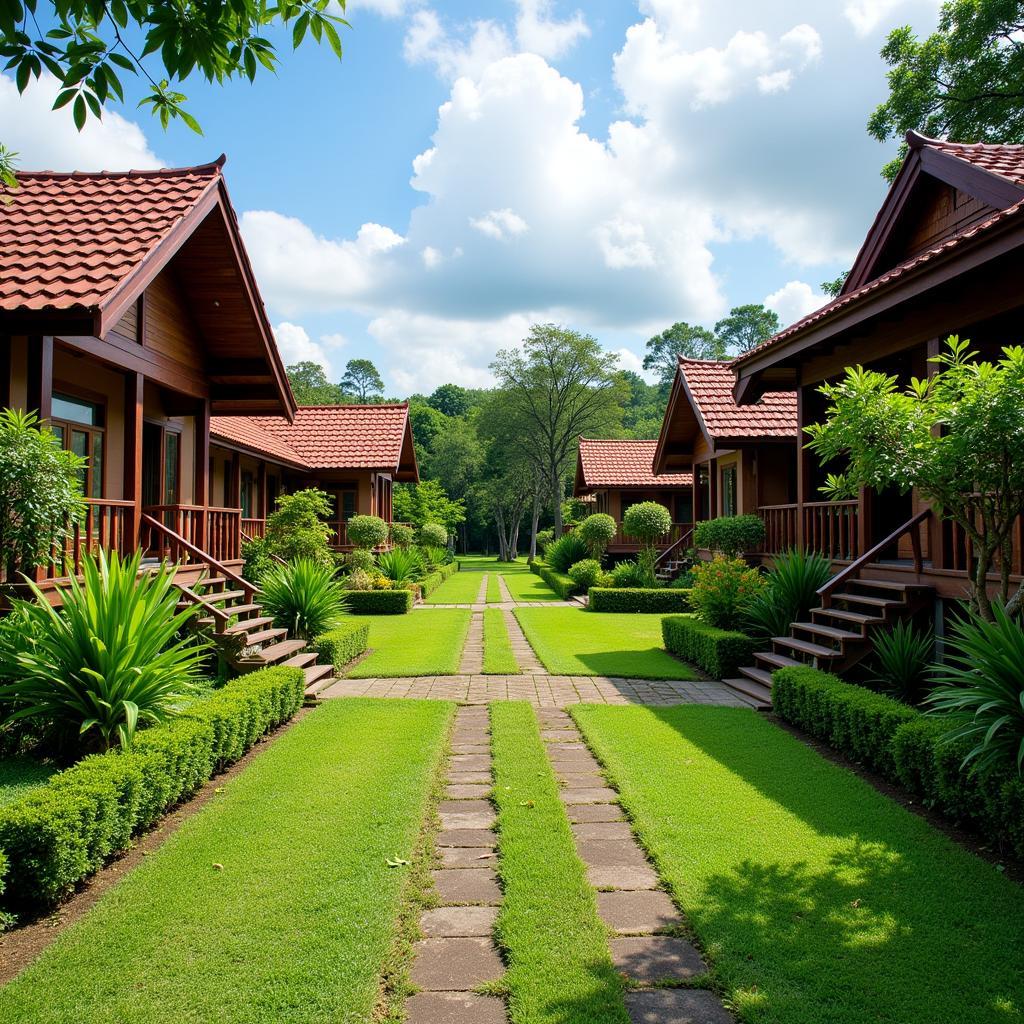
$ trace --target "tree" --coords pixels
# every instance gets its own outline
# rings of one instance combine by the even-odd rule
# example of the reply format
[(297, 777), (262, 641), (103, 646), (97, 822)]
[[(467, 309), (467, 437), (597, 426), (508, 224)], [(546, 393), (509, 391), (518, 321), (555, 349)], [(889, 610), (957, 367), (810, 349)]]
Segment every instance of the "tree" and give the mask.
[(522, 347), (499, 351), (491, 367), (502, 391), (501, 400), (506, 404), (509, 417), (516, 417), (527, 432), (519, 441), (524, 448), (535, 453), (551, 494), (556, 539), (562, 534), (561, 505), (569, 462), (575, 459), (578, 436), (588, 433), (604, 433), (621, 423), (621, 403), (626, 394), (623, 383), (616, 373), (617, 355), (604, 351), (594, 337), (552, 325), (533, 325)]
[(952, 336), (947, 343), (948, 350), (933, 360), (938, 369), (932, 376), (901, 387), (896, 377), (858, 367), (848, 369), (844, 380), (819, 388), (829, 402), (825, 421), (805, 428), (811, 439), (808, 446), (824, 462), (845, 457), (849, 466), (844, 474), (831, 474), (824, 490), (830, 497), (847, 497), (860, 486), (879, 490), (895, 485), (904, 493), (912, 489), (965, 532), (971, 544), (973, 568), (970, 583), (971, 610), (993, 622), (992, 604), (987, 593), (987, 576), (998, 566), (1001, 575), (1000, 596), (1011, 616), (1021, 611), (1024, 585), (1011, 598), (1009, 578), (1013, 527), (1024, 508), (1024, 370), (1024, 347), (1005, 348), (999, 362), (977, 362), (968, 342)]
[[(148, 91), (138, 105), (148, 107), (166, 129), (170, 119), (179, 119), (201, 135), (200, 123), (182, 107), (187, 97), (179, 91), (182, 82), (195, 72), (210, 84), (243, 77), (253, 82), (260, 68), (274, 72), (280, 60), (275, 45), (267, 38), (275, 28), (290, 27), (292, 48), (297, 49), (309, 35), (319, 44), (325, 40), (340, 60), (343, 51), (337, 27), (348, 24), (326, 0), (284, 0), (271, 6), (259, 0), (112, 0), (108, 3), (88, 0), (14, 0), (0, 5), (0, 56), (8, 59), (4, 70), (13, 71), (18, 92), (22, 92), (46, 70), (57, 78), (61, 86), (53, 108), (69, 107), (76, 126), (81, 130), (90, 114), (99, 119), (108, 100), (124, 101), (123, 74), (140, 75), (148, 82)], [(13, 153), (0, 147), (0, 174), (7, 185), (17, 187), (13, 180)], [(338, 0), (338, 8), (343, 14), (346, 0)]]
[(726, 345), (716, 334), (700, 326), (694, 326), (684, 322), (677, 322), (660, 334), (654, 336), (645, 343), (647, 351), (643, 361), (643, 369), (656, 372), (663, 386), (671, 386), (675, 376), (679, 354), (694, 359), (724, 359), (726, 355)]
[(325, 371), (321, 365), (312, 361), (303, 361), (286, 367), (286, 372), (296, 401), (300, 406), (339, 404), (345, 399), (340, 386), (328, 383)]
[(730, 350), (737, 354), (741, 354), (750, 350), (766, 340), (781, 329), (781, 324), (778, 314), (760, 304), (746, 304), (731, 309), (729, 316), (717, 322), (714, 329), (720, 341)]
[(465, 519), (464, 502), (450, 499), (440, 484), (433, 480), (425, 480), (417, 484), (395, 486), (393, 493), (393, 514), (395, 521), (411, 523), (415, 527), (420, 528), (427, 523), (439, 523), (446, 527), (449, 534), (454, 534), (457, 528)]
[(657, 386), (648, 384), (637, 374), (631, 371), (619, 371), (620, 380), (629, 388), (629, 394), (623, 405), (623, 432), (625, 437), (633, 439), (656, 439), (659, 435), (664, 416), (669, 388), (663, 384)]
[(352, 359), (347, 362), (345, 372), (340, 383), (341, 388), (347, 393), (353, 395), (359, 403), (369, 403), (379, 398), (384, 389), (384, 383), (374, 364), (369, 359)]
[[(890, 68), (887, 74), (890, 96), (874, 110), (867, 124), (869, 133), (881, 141), (903, 136), (908, 130), (917, 130), (930, 137), (950, 138), (962, 142), (1024, 142), (1024, 4), (1018, 0), (950, 0), (942, 5), (937, 31), (921, 41), (907, 24), (891, 31), (880, 54)], [(905, 143), (898, 158), (885, 166), (882, 173), (890, 182), (895, 177), (906, 151)]]
[(427, 399), (428, 405), (449, 417), (464, 417), (470, 409), (470, 394), (466, 389), (452, 383), (440, 385)]
[(833, 298), (838, 296), (849, 274), (848, 270), (843, 272), (835, 278), (829, 281), (822, 282), (819, 286), (822, 292)]

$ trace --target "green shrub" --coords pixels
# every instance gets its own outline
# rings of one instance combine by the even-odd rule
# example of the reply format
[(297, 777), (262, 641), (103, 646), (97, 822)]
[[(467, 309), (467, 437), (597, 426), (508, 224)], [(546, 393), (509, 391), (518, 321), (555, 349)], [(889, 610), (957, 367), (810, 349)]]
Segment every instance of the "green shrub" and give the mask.
[(818, 553), (807, 553), (794, 549), (775, 556), (766, 578), (767, 585), (764, 591), (753, 598), (746, 609), (744, 627), (751, 635), (762, 638), (788, 635), (792, 622), (807, 621), (811, 608), (819, 606), (820, 602), (817, 592), (831, 577), (831, 563)]
[(448, 532), (445, 526), (441, 524), (432, 522), (427, 522), (422, 525), (419, 530), (419, 540), (420, 544), (427, 547), (442, 548), (447, 548), (448, 540)]
[(302, 557), (286, 565), (275, 565), (262, 579), (260, 602), (267, 614), (273, 616), (275, 625), (287, 629), (292, 638), (310, 639), (327, 631), (337, 624), (346, 609), (348, 596), (343, 583), (335, 577), (331, 570), (318, 562)]
[(390, 534), (392, 543), (398, 547), (404, 549), (412, 546), (415, 539), (415, 532), (413, 528), (407, 524), (397, 523), (392, 523), (390, 527)]
[(344, 562), (346, 569), (350, 572), (358, 569), (368, 573), (372, 572), (376, 567), (376, 561), (373, 552), (361, 548), (357, 548), (346, 553), (344, 557)]
[(547, 548), (554, 540), (554, 532), (551, 528), (538, 531), (537, 536), (537, 548), (543, 557), (546, 553)]
[(934, 652), (934, 635), (931, 629), (919, 630), (912, 623), (899, 621), (887, 632), (875, 632), (873, 641), (876, 664), (872, 682), (882, 691), (910, 705), (917, 702), (926, 686), (931, 671)]
[(592, 557), (600, 561), (617, 531), (617, 524), (612, 516), (602, 513), (595, 513), (584, 519), (577, 528), (575, 532), (586, 545)]
[(259, 583), (265, 573), (275, 564), (271, 554), (269, 542), (264, 538), (253, 538), (242, 543), (241, 551), (244, 561), (242, 576), (253, 583)]
[(330, 499), (327, 494), (316, 488), (310, 488), (282, 495), (277, 500), (275, 509), (267, 518), (265, 538), (269, 552), (288, 562), (301, 558), (309, 559), (327, 566), (333, 565), (330, 543), (332, 531), (325, 521), (333, 516), (334, 510)]
[(900, 726), (915, 719), (919, 713), (901, 702), (862, 687), (847, 683), (835, 676), (810, 667), (786, 667), (773, 673), (772, 698), (774, 709), (783, 718), (810, 734), (829, 743), (835, 749), (891, 779), (897, 777), (892, 739)]
[(666, 507), (656, 502), (647, 501), (630, 506), (623, 515), (623, 534), (628, 537), (635, 538), (645, 547), (650, 548), (661, 538), (668, 534), (672, 525), (672, 515)]
[(726, 630), (711, 626), (690, 615), (665, 616), (662, 622), (662, 632), (665, 648), (682, 660), (696, 665), (713, 678), (720, 679), (735, 675), (739, 667), (751, 663), (757, 646), (753, 639), (740, 632)]
[(130, 747), (137, 724), (160, 722), (176, 713), (198, 678), (208, 645), (185, 630), (195, 611), (177, 612), (178, 593), (168, 571), (139, 575), (141, 552), (126, 560), (100, 550), (98, 561), (86, 557), (82, 566), (82, 583), (73, 577), (61, 591), (62, 611), (57, 612), (33, 583), (35, 602), (15, 602), (20, 629), (32, 635), (32, 642), (19, 649), (14, 644), (0, 643), (0, 678), (11, 681), (0, 687), (0, 703), (9, 707), (11, 719), (38, 719), (73, 742), (95, 738), (101, 750), (117, 742)]
[(624, 560), (612, 568), (611, 573), (616, 587), (639, 589), (656, 589), (658, 582), (652, 571), (649, 564), (641, 565), (638, 561)]
[(550, 566), (543, 563), (537, 563), (537, 574), (542, 578), (561, 600), (567, 600), (580, 589), (576, 582), (568, 575), (557, 571)]
[(358, 615), (405, 614), (412, 609), (414, 601), (413, 592), (403, 589), (392, 590), (372, 590), (348, 591), (347, 596), (350, 613)]
[(758, 515), (743, 515), (717, 518), (698, 523), (694, 532), (694, 542), (696, 546), (732, 558), (757, 550), (763, 545), (765, 537), (765, 524)]
[(555, 571), (562, 574), (566, 574), (570, 566), (588, 557), (588, 550), (586, 544), (574, 533), (567, 533), (549, 545), (545, 555), (545, 562)]
[(599, 561), (591, 558), (582, 560), (569, 567), (568, 576), (573, 580), (582, 592), (587, 592), (591, 587), (596, 585), (602, 574), (601, 566)]
[(425, 564), (432, 569), (438, 567), (452, 564), (454, 560), (452, 554), (447, 547), (424, 545), (420, 545), (419, 550), (424, 560)]
[(153, 824), (166, 809), (197, 790), (217, 769), (235, 761), (264, 733), (291, 717), (302, 704), (305, 681), (301, 669), (276, 666), (244, 676), (190, 705), (186, 713), (167, 724), (140, 731), (131, 750), (114, 750), (84, 759), (24, 797), (0, 809), (0, 843), (8, 862), (7, 888), (2, 897), (5, 910), (40, 910), (55, 904), (111, 856), (129, 847), (133, 835)]
[(420, 580), (424, 571), (424, 561), (419, 551), (413, 548), (405, 549), (398, 548), (380, 554), (377, 559), (378, 570), (395, 584), (400, 586)]
[(727, 559), (719, 555), (709, 562), (700, 562), (693, 567), (690, 600), (693, 610), (704, 622), (722, 629), (738, 629), (745, 621), (747, 612), (753, 602), (764, 590), (767, 585), (763, 576), (757, 569), (749, 568), (742, 559)]
[(689, 591), (680, 589), (658, 588), (606, 588), (602, 586), (591, 588), (589, 592), (589, 610), (598, 612), (658, 613), (665, 614), (690, 612)]
[(346, 623), (316, 638), (312, 646), (323, 661), (334, 666), (336, 671), (340, 671), (349, 663), (365, 651), (368, 645), (369, 626), (365, 623)]
[(383, 546), (388, 541), (388, 525), (382, 518), (371, 515), (356, 515), (347, 522), (347, 536), (349, 541), (359, 548), (370, 550)]

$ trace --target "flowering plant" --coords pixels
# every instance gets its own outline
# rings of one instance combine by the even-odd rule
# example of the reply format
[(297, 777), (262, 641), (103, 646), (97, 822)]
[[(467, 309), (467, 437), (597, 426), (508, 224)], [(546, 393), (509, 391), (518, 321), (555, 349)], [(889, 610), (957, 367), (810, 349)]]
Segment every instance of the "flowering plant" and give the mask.
[(757, 569), (750, 568), (742, 559), (718, 556), (709, 562), (698, 562), (691, 570), (693, 580), (690, 595), (690, 604), (698, 618), (710, 625), (725, 629), (735, 629), (741, 625), (746, 610), (752, 600), (764, 591), (767, 582)]

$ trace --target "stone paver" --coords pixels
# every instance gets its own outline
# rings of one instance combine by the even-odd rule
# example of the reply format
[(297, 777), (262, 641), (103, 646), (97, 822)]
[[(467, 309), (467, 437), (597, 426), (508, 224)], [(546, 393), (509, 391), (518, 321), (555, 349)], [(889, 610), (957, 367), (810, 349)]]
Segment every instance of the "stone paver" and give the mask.
[(441, 830), (435, 841), (437, 846), (462, 846), (484, 848), (493, 848), (497, 846), (497, 837), (492, 830), (484, 828), (469, 829), (465, 828)]
[(681, 919), (669, 896), (664, 891), (613, 891), (596, 893), (598, 912), (603, 922), (614, 931), (625, 934), (650, 934), (681, 923)]
[(612, 804), (583, 804), (566, 807), (566, 811), (570, 822), (574, 824), (587, 823), (624, 821), (625, 816), (620, 807)]
[(599, 803), (612, 802), (617, 799), (616, 791), (607, 787), (596, 787), (592, 788), (563, 789), (560, 794), (562, 801), (567, 804)]
[(631, 839), (633, 835), (630, 824), (626, 821), (604, 821), (600, 822), (578, 823), (572, 825), (572, 831), (577, 840), (590, 839), (606, 840), (619, 839)]
[(441, 868), (432, 872), (435, 888), (441, 901), (447, 905), (471, 904), (496, 905), (500, 902), (501, 893), (496, 880), (493, 868)]
[(421, 920), (421, 929), (426, 937), (485, 937), (491, 935), (498, 911), (495, 907), (466, 906), (462, 907), (440, 907), (426, 911)]
[(706, 969), (700, 954), (691, 943), (684, 939), (671, 936), (642, 936), (613, 938), (610, 942), (612, 961), (616, 969), (635, 983), (650, 985), (666, 980), (688, 979), (704, 973)]
[(409, 998), (406, 1003), (407, 1024), (504, 1024), (506, 1017), (504, 1005), (500, 999), (476, 995), (466, 992), (421, 992)]
[(577, 838), (577, 849), (580, 857), (589, 867), (609, 867), (632, 866), (641, 867), (647, 865), (646, 857), (631, 835), (626, 839), (609, 840)]
[(492, 787), (488, 784), (474, 784), (452, 783), (447, 786), (445, 793), (446, 797), (452, 799), (461, 799), (486, 798)]
[(615, 889), (632, 891), (657, 889), (659, 880), (654, 868), (646, 866), (588, 866), (587, 871), (587, 878), (592, 887), (599, 889)]
[(732, 1018), (712, 992), (694, 989), (666, 988), (662, 989), (634, 991), (626, 994), (625, 999), (631, 1024), (733, 1024)]
[[(463, 649), (459, 669), (460, 673), (467, 674), (480, 674), (483, 669), (483, 644), (484, 640), (482, 612), (473, 612)], [(486, 590), (486, 575), (481, 585), (485, 594)]]
[[(521, 672), (528, 675), (547, 675), (547, 669), (540, 661), (526, 637), (513, 611), (509, 608), (504, 608), (503, 614), (513, 654)], [(504, 591), (503, 598), (508, 592), (503, 577), (500, 584)]]
[(450, 937), (425, 939), (415, 944), (413, 966), (409, 975), (413, 984), (427, 991), (450, 991), (469, 992), (486, 982), (498, 980), (504, 972), (504, 966), (490, 937)]
[(497, 855), (494, 849), (482, 847), (439, 847), (438, 851), (442, 867), (445, 868), (489, 866), (495, 863)]

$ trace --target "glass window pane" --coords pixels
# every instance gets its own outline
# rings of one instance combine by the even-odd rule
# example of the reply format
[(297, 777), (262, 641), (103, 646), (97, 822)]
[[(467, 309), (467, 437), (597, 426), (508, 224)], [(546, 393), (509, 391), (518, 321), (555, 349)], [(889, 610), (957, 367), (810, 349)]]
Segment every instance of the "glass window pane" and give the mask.
[(103, 434), (95, 431), (92, 435), (92, 455), (90, 468), (92, 473), (92, 497), (100, 499), (103, 495)]
[(342, 493), (343, 505), (343, 515), (345, 522), (354, 517), (356, 513), (356, 493), (353, 491), (346, 491)]
[(52, 418), (88, 425), (102, 426), (100, 408), (97, 404), (70, 396), (54, 393), (52, 397)]
[(165, 471), (164, 504), (176, 504), (178, 500), (178, 469), (179, 435), (168, 431), (165, 436)]

